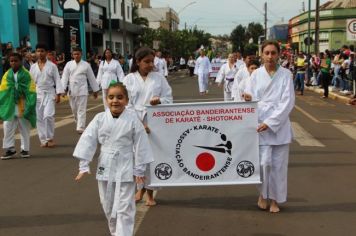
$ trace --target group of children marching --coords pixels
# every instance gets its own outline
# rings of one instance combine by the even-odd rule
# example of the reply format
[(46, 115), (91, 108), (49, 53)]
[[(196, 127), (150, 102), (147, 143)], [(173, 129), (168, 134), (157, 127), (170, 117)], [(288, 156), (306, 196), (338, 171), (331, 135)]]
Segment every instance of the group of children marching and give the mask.
[[(66, 64), (61, 81), (56, 66), (46, 59), (47, 46), (39, 44), (36, 49), (39, 59), (29, 72), (21, 66), (21, 55), (14, 53), (10, 56), (11, 69), (5, 73), (0, 88), (0, 100), (1, 104), (0, 119), (4, 121), (4, 137), (3, 148), (7, 151), (1, 159), (9, 159), (15, 155), (14, 140), (15, 129), (19, 124), (21, 135), (21, 156), (29, 157), (29, 134), (30, 126), (37, 126), (41, 147), (53, 147), (55, 102), (59, 102), (61, 95), (68, 94), (71, 108), (77, 125), (76, 130), (82, 134), (73, 154), (79, 161), (79, 172), (75, 179), (79, 181), (90, 172), (89, 166), (100, 143), (100, 154), (96, 173), (101, 203), (108, 221), (111, 235), (133, 235), (135, 208), (135, 200), (140, 201), (147, 192), (146, 205), (151, 206), (156, 204), (153, 195), (153, 189), (147, 186), (149, 175), (149, 164), (154, 160), (148, 139), (150, 129), (147, 125), (146, 104), (154, 105), (172, 103), (172, 90), (163, 74), (154, 71), (155, 53), (151, 49), (144, 47), (137, 50), (134, 56), (130, 75), (124, 76), (121, 67), (113, 58), (111, 50), (106, 50), (104, 60), (100, 63), (98, 75), (96, 79), (88, 63), (81, 60), (81, 49), (74, 49), (72, 54), (73, 60)], [(249, 56), (245, 56), (245, 61), (237, 60), (234, 54), (230, 54), (227, 63), (222, 66), (215, 81), (220, 85), (224, 84), (224, 97), (226, 101), (258, 101), (258, 126), (261, 167), (263, 179), (257, 204), (259, 208), (273, 212), (280, 212), (278, 204), (286, 201), (287, 191), (287, 170), (289, 154), (289, 144), (292, 139), (292, 133), (289, 115), (294, 105), (294, 93), (292, 75), (289, 70), (278, 66), (279, 48), (278, 42), (266, 41), (262, 47), (263, 67)], [(87, 127), (85, 128), (88, 82), (93, 90), (94, 97), (96, 97), (100, 85), (103, 91), (103, 100), (105, 111), (97, 114)], [(202, 52), (202, 60), (198, 59), (196, 73), (202, 77), (199, 79), (200, 91), (203, 95), (207, 92), (206, 69), (199, 66), (207, 63)], [(142, 186), (135, 196), (136, 184)]]

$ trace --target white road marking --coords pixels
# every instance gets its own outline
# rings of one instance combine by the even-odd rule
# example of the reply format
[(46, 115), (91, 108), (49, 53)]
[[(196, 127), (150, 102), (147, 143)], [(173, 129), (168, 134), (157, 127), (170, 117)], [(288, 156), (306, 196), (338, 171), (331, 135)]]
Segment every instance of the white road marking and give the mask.
[(292, 126), (294, 133), (294, 137), (295, 141), (299, 143), (301, 146), (318, 147), (325, 147), (325, 145), (320, 142), (313, 137), (310, 133), (305, 130), (302, 126), (295, 122), (292, 122)]
[(356, 127), (355, 125), (345, 124), (333, 124), (334, 128), (335, 127), (344, 133), (351, 138), (355, 140), (356, 140)]

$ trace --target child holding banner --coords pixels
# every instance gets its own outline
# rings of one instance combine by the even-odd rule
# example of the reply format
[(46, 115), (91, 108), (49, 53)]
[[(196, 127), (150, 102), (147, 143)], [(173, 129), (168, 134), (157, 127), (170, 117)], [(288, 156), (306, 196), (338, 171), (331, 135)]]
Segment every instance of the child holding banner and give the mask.
[(292, 140), (292, 130), (289, 115), (294, 107), (295, 97), (292, 75), (290, 71), (278, 65), (278, 61), (280, 49), (277, 41), (265, 41), (262, 46), (262, 54), (264, 66), (254, 71), (252, 74), (246, 89), (245, 99), (258, 100), (258, 119), (259, 125), (257, 129), (259, 133), (259, 146), (262, 175), (262, 184), (259, 188), (260, 194), (258, 201), (258, 207), (264, 210), (268, 208), (269, 203), (269, 211), (275, 213), (280, 211), (278, 204), (286, 201), (287, 193), (287, 179), (289, 152), (289, 145)]
[(84, 175), (90, 173), (89, 164), (92, 160), (98, 144), (101, 144), (101, 149), (98, 164), (96, 177), (98, 181), (100, 200), (107, 219), (111, 235), (133, 235), (136, 208), (134, 199), (135, 189), (135, 182), (141, 185), (144, 181), (144, 173), (147, 164), (153, 161), (152, 153), (146, 132), (142, 124), (135, 113), (125, 108), (128, 102), (128, 93), (124, 85), (114, 80), (108, 87), (106, 101), (108, 105), (109, 109), (96, 115), (85, 130), (77, 144), (73, 156), (80, 160), (79, 167), (79, 172), (75, 179), (77, 181), (81, 180)]
[[(131, 73), (126, 76), (123, 81), (127, 88), (129, 95), (129, 102), (128, 107), (135, 110), (137, 115), (144, 125), (148, 133), (150, 129), (147, 127), (146, 110), (146, 105), (154, 105), (172, 103), (173, 100), (172, 95), (172, 90), (164, 76), (157, 72), (153, 72), (154, 66), (154, 51), (147, 47), (143, 47), (138, 49), (133, 58), (133, 64), (131, 69)], [(153, 189), (146, 185), (136, 193), (136, 200), (140, 201), (147, 189), (147, 195), (146, 206), (152, 206), (156, 205), (153, 195)], [(147, 168), (145, 177), (149, 178), (149, 168)], [(145, 182), (149, 184), (149, 181)]]

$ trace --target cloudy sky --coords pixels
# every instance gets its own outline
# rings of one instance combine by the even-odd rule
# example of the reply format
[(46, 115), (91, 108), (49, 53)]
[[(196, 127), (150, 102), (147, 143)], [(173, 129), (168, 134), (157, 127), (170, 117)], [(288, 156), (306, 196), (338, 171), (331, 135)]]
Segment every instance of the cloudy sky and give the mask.
[[(197, 25), (198, 28), (215, 35), (222, 34), (226, 34), (230, 35), (231, 31), (239, 24), (246, 25), (250, 22), (259, 22), (264, 25), (263, 6), (265, 1), (267, 3), (268, 27), (281, 22), (287, 23), (290, 18), (299, 14), (302, 12), (302, 3), (305, 2), (305, 9), (308, 10), (308, 0), (225, 0), (151, 0), (151, 7), (165, 7), (169, 6), (179, 13), (180, 23), (180, 28), (183, 29), (186, 22), (188, 28)], [(311, 9), (315, 9), (315, 0), (311, 0)], [(321, 5), (328, 0), (320, 0)]]

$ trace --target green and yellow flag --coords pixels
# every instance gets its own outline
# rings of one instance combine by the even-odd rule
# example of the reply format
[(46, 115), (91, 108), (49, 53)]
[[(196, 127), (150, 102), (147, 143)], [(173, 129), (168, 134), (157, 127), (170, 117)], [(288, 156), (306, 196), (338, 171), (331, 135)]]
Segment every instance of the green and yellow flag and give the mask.
[(23, 67), (21, 67), (18, 72), (17, 77), (17, 83), (15, 82), (13, 69), (9, 69), (4, 75), (1, 81), (0, 90), (0, 120), (7, 121), (14, 119), (15, 115), (15, 106), (17, 105), (19, 109), (18, 117), (23, 117), (30, 121), (32, 127), (36, 127), (36, 86), (34, 82), (31, 78), (30, 72)]

